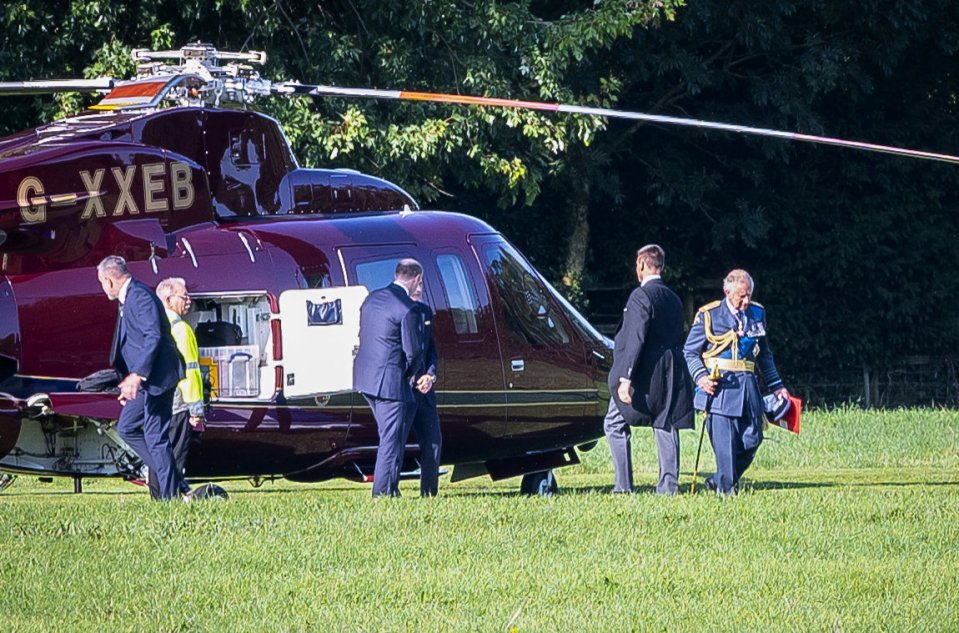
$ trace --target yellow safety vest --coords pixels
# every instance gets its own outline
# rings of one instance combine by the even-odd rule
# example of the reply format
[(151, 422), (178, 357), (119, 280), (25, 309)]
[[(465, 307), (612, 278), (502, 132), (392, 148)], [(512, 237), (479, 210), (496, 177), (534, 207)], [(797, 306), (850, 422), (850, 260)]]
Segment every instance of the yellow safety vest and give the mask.
[(185, 404), (191, 404), (203, 400), (202, 377), (199, 364), (198, 347), (194, 332), (188, 323), (173, 312), (167, 311), (171, 326), (171, 331), (177, 347), (185, 362), (185, 376), (178, 384), (178, 388)]

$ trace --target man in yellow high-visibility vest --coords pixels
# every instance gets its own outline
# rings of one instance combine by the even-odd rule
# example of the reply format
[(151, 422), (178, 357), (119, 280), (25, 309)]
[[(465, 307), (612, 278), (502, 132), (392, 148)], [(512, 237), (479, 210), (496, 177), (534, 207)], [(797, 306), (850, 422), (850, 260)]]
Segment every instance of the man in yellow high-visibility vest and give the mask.
[[(192, 326), (182, 318), (189, 312), (191, 301), (184, 278), (172, 277), (161, 281), (155, 290), (165, 309), (177, 347), (185, 362), (185, 377), (178, 383), (174, 398), (173, 411), (169, 433), (178, 472), (184, 476), (186, 463), (191, 444), (199, 441), (200, 435), (204, 429), (204, 405), (202, 379), (199, 363), (197, 342)], [(153, 477), (149, 483), (152, 495), (154, 491)]]

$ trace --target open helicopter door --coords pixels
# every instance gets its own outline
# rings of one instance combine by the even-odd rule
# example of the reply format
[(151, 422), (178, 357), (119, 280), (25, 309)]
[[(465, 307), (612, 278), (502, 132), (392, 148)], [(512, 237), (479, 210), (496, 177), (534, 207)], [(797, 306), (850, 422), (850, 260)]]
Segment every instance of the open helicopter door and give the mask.
[(282, 339), (283, 393), (288, 398), (352, 391), (352, 371), (355, 349), (358, 344), (360, 307), (369, 292), (363, 285), (346, 287), (293, 290), (284, 291), (279, 298), (279, 305)]

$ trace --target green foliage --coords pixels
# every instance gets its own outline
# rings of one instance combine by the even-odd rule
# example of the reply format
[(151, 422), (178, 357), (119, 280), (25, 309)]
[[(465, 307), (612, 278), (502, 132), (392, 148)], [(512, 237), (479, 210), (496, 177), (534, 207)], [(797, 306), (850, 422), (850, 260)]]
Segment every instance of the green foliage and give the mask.
[[(522, 111), (429, 104), (332, 99), (265, 102), (263, 108), (281, 122), (302, 165), (357, 168), (395, 181), (427, 206), (476, 214), (506, 233), (552, 280), (583, 279), (602, 287), (624, 286), (622, 297), (589, 301), (597, 312), (617, 313), (632, 281), (632, 254), (641, 243), (659, 242), (668, 252), (667, 278), (697, 305), (720, 296), (719, 279), (732, 267), (747, 267), (759, 281), (756, 298), (767, 306), (779, 363), (785, 371), (883, 365), (903, 356), (940, 353), (959, 347), (959, 318), (951, 308), (959, 283), (953, 244), (959, 236), (959, 172), (955, 166), (715, 132)], [(615, 107), (827, 135), (948, 152), (959, 146), (955, 78), (959, 69), (959, 5), (949, 0), (867, 0), (856, 5), (815, 0), (704, 0), (686, 5), (678, 0), (607, 0), (600, 2), (479, 0), (283, 2), (68, 2), (8, 2), (0, 8), (0, 80), (129, 74), (132, 47), (174, 48), (190, 41), (209, 41), (224, 50), (260, 49), (270, 54), (264, 76), (323, 84), (470, 94)], [(53, 100), (31, 96), (6, 100), (0, 132), (12, 133), (78, 109), (90, 100), (72, 95)]]
[[(956, 507), (959, 434), (955, 416), (933, 411), (876, 413), (853, 411), (808, 414), (802, 437), (762, 446), (744, 494), (726, 501), (702, 492), (667, 499), (644, 493), (627, 497), (608, 495), (613, 476), (601, 448), (586, 455), (588, 472), (558, 471), (563, 493), (550, 499), (518, 497), (518, 481), (443, 483), (438, 499), (414, 498), (414, 483), (404, 482), (402, 499), (373, 501), (366, 486), (336, 482), (319, 485), (269, 484), (256, 491), (243, 482), (227, 483), (231, 500), (186, 505), (151, 503), (143, 489), (105, 480), (86, 481), (87, 495), (72, 495), (70, 481), (44, 484), (22, 478), (0, 496), (0, 584), (0, 629), (20, 631), (263, 631), (504, 631), (511, 620), (516, 631), (956, 630), (959, 616), (952, 589), (959, 580), (959, 512)], [(634, 448), (640, 483), (647, 492), (656, 478), (654, 447), (648, 430), (638, 429)], [(684, 484), (688, 482), (696, 433), (683, 433)], [(904, 449), (893, 444), (905, 436), (912, 438)]]
[[(610, 166), (623, 184), (622, 202), (610, 201), (609, 210), (593, 214), (593, 225), (612, 222), (618, 230), (596, 233), (589, 269), (619, 273), (611, 279), (628, 277), (632, 251), (646, 240), (664, 245), (672, 268), (667, 277), (698, 305), (721, 296), (721, 278), (732, 267), (746, 267), (759, 281), (755, 298), (767, 307), (778, 362), (786, 372), (886, 364), (904, 356), (949, 353), (959, 344), (959, 323), (951, 306), (959, 290), (959, 276), (952, 244), (959, 235), (959, 170), (954, 166), (812, 145), (638, 124), (599, 139), (617, 159)], [(675, 22), (638, 34), (636, 44), (621, 47), (626, 85), (620, 97), (634, 109), (948, 152), (959, 146), (955, 89), (942, 83), (959, 69), (959, 14), (954, 3), (937, 0), (910, 2), (880, 0), (852, 5), (810, 0), (803, 2), (696, 2), (678, 11)]]

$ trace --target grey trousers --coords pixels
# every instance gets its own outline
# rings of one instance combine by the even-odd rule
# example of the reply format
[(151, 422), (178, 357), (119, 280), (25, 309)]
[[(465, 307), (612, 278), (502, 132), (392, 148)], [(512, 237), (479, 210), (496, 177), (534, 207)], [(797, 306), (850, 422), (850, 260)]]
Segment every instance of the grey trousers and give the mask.
[[(631, 431), (611, 396), (608, 410), (604, 420), (604, 429), (609, 445), (614, 468), (615, 483), (613, 492), (631, 492), (633, 487), (633, 477), (631, 455)], [(670, 495), (678, 493), (679, 455), (680, 444), (678, 430), (671, 428), (659, 429), (654, 427), (653, 432), (656, 443), (659, 467), (659, 475), (656, 487), (656, 493)]]

